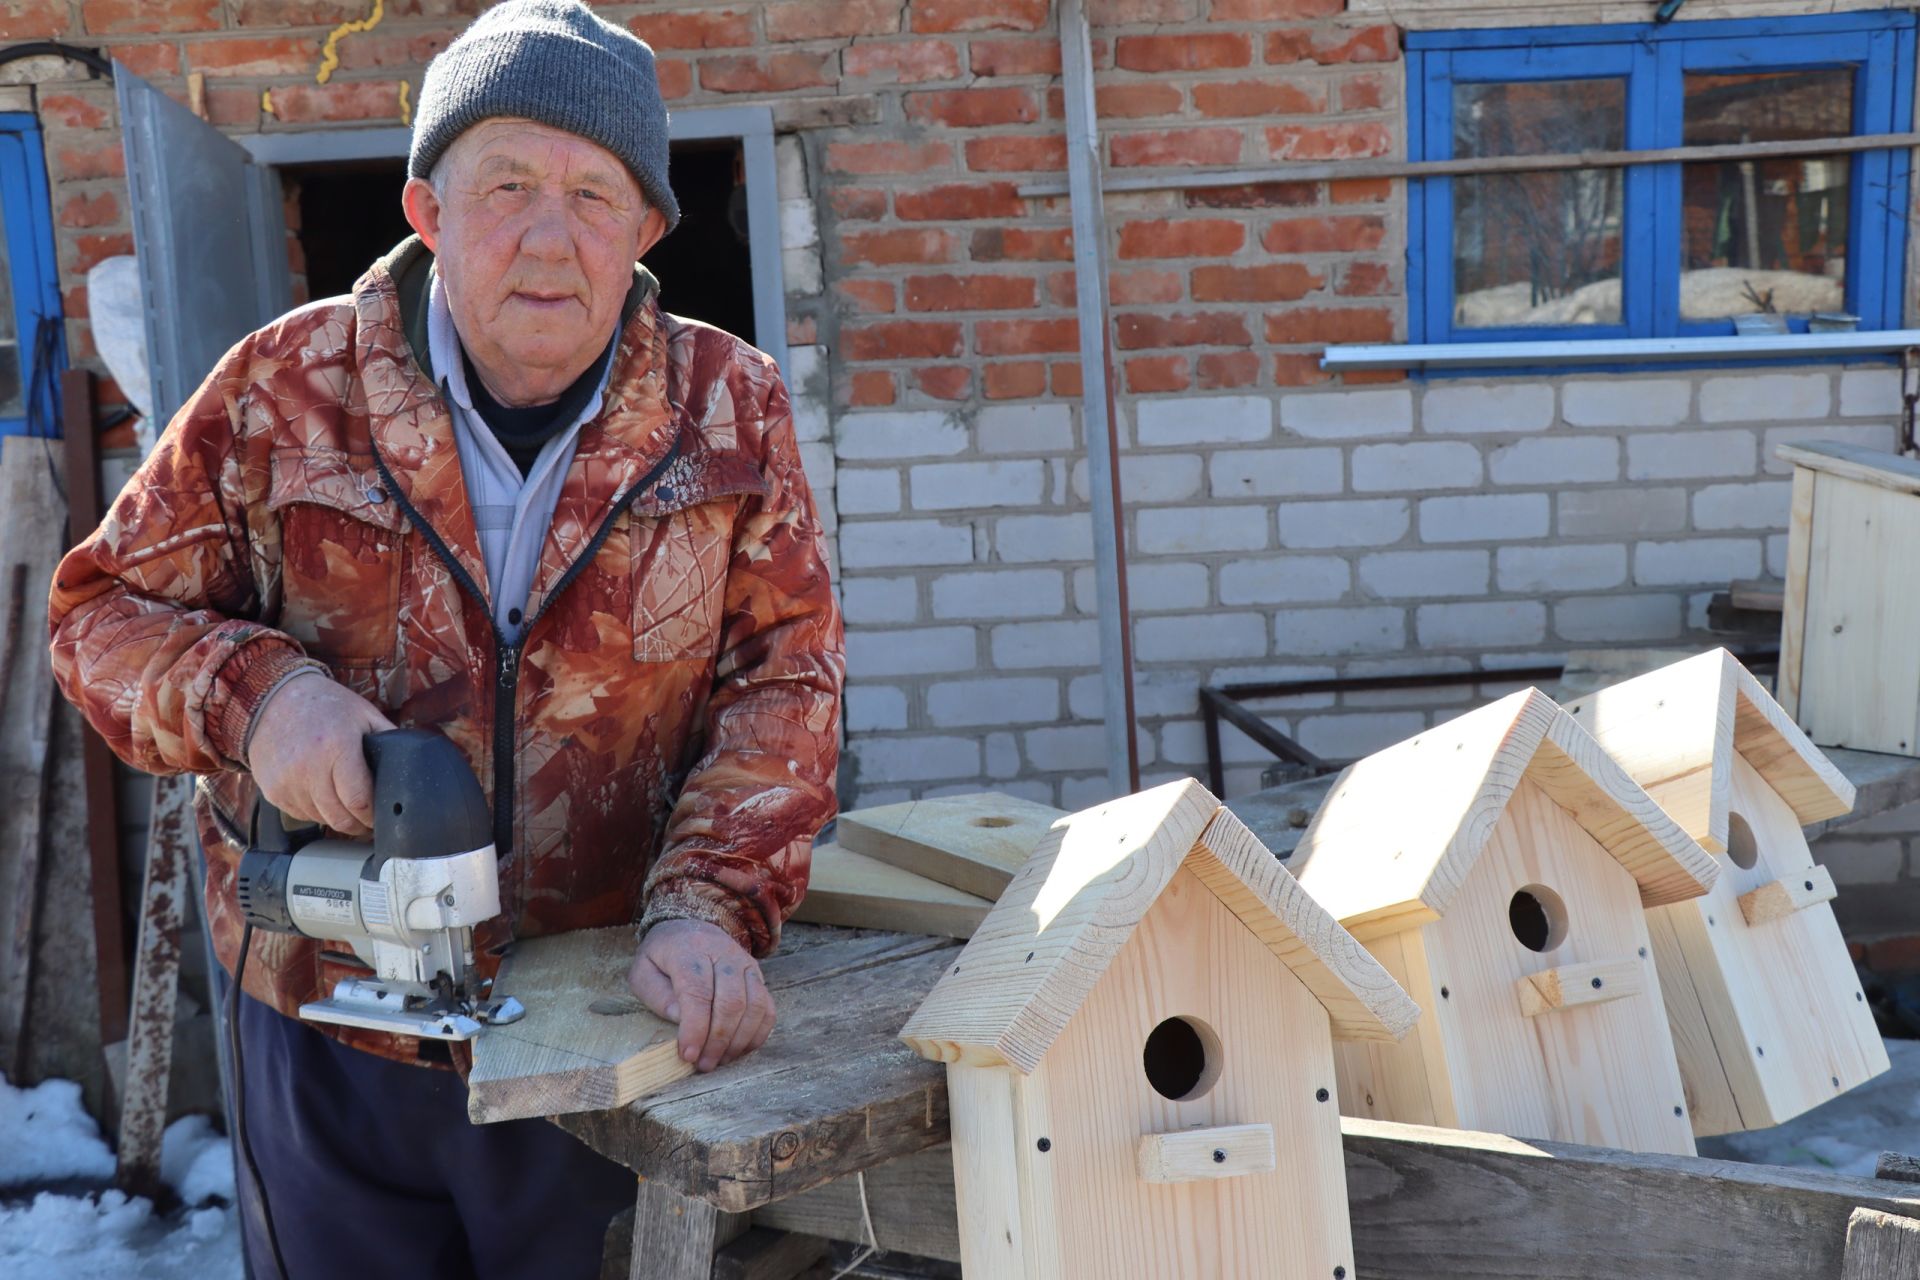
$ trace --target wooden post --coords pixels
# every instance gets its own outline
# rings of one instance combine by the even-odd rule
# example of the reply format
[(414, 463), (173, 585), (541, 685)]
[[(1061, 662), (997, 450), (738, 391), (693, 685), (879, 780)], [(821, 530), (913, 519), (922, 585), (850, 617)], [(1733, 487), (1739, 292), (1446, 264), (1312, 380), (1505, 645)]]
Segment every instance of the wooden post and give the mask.
[(635, 1213), (633, 1247), (628, 1280), (711, 1280), (716, 1252), (747, 1229), (747, 1215), (723, 1213), (707, 1201), (687, 1197), (656, 1181), (642, 1178), (639, 1182)]
[(1851, 1214), (1848, 1222), (1841, 1280), (1909, 1280), (1920, 1273), (1920, 1220), (1857, 1207)]
[(191, 882), (188, 860), (193, 856), (192, 783), (190, 776), (155, 778), (150, 823), (122, 1106), (116, 1184), (130, 1194), (152, 1196), (160, 1190), (160, 1154), (166, 1120), (183, 925)]

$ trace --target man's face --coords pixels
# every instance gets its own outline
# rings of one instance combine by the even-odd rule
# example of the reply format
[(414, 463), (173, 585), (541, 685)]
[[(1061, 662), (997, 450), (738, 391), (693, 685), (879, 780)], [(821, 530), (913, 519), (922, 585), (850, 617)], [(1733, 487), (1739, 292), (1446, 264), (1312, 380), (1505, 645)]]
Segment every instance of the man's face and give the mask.
[(664, 233), (665, 217), (648, 205), (634, 177), (612, 153), (583, 138), (531, 120), (499, 118), (483, 121), (459, 136), (443, 157), (439, 192), (420, 178), (409, 181), (404, 200), (409, 221), (435, 255), (457, 330), (469, 356), (496, 397), (506, 404), (536, 404), (554, 399), (600, 355), (615, 330), (637, 258)]

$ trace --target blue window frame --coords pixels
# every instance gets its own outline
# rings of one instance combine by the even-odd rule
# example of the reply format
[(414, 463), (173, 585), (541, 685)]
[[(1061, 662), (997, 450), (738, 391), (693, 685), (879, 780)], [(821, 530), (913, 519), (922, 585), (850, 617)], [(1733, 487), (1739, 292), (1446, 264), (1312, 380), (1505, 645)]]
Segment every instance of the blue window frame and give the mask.
[[(1916, 21), (1912, 12), (1874, 12), (1801, 18), (1408, 33), (1409, 156), (1417, 161), (1455, 158), (1457, 100), (1475, 99), (1477, 86), (1537, 86), (1532, 103), (1546, 101), (1557, 89), (1539, 82), (1614, 81), (1624, 89), (1613, 149), (1644, 150), (1684, 145), (1690, 87), (1762, 73), (1851, 72), (1851, 125), (1815, 136), (1903, 132), (1911, 127)], [(1735, 332), (1730, 315), (1684, 314), (1682, 288), (1716, 282), (1682, 279), (1688, 236), (1727, 239), (1727, 225), (1760, 226), (1751, 169), (1745, 167), (1745, 206), (1735, 185), (1715, 227), (1712, 211), (1689, 205), (1680, 162), (1578, 172), (1620, 174), (1603, 218), (1593, 219), (1590, 276), (1605, 288), (1618, 278), (1618, 302), (1589, 289), (1604, 307), (1535, 307), (1544, 290), (1528, 293), (1529, 323), (1500, 323), (1519, 303), (1517, 294), (1483, 308), (1492, 291), (1456, 299), (1456, 234), (1494, 240), (1486, 228), (1456, 222), (1456, 199), (1473, 206), (1476, 179), (1428, 178), (1411, 185), (1409, 201), (1410, 338), (1414, 343), (1493, 342), (1717, 335)], [(1848, 166), (1846, 185), (1826, 195), (1817, 218), (1844, 225), (1844, 310), (1858, 316), (1861, 329), (1896, 329), (1902, 324), (1910, 152), (1886, 148), (1830, 161)], [(1589, 145), (1490, 149), (1484, 154), (1588, 149)], [(1572, 215), (1552, 208), (1538, 230), (1544, 236)], [(1599, 91), (1590, 82), (1570, 96), (1574, 103)], [(1808, 327), (1803, 314), (1787, 320), (1793, 331)], [(1760, 250), (1756, 230), (1738, 239)], [(1574, 106), (1569, 120), (1590, 119)]]
[(0, 218), (4, 223), (4, 271), (0, 271), (0, 435), (58, 435), (58, 377), (65, 364), (64, 331), (47, 178), (37, 121), (32, 114), (0, 112)]

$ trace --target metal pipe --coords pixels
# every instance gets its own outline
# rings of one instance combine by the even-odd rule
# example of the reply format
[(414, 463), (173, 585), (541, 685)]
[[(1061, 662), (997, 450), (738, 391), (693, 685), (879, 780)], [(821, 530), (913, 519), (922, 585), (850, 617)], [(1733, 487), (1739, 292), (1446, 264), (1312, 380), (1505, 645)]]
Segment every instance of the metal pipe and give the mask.
[[(1137, 175), (1107, 180), (1101, 190), (1108, 192), (1199, 189), (1273, 183), (1375, 178), (1419, 178), (1498, 174), (1513, 174), (1599, 168), (1622, 168), (1648, 164), (1817, 156), (1920, 146), (1920, 131), (1825, 138), (1538, 155), (1473, 157), (1417, 161), (1382, 158), (1289, 164), (1266, 167)], [(1069, 185), (1053, 180), (1023, 184), (1017, 191), (1023, 198), (1054, 197), (1069, 194)]]
[(1119, 448), (1115, 411), (1098, 126), (1095, 111), (1090, 29), (1082, 0), (1062, 0), (1058, 10), (1068, 142), (1068, 186), (1073, 236), (1082, 392), (1082, 419), (1093, 513), (1094, 561), (1102, 669), (1103, 706), (1109, 781), (1115, 794), (1127, 794), (1140, 789), (1129, 612), (1125, 573), (1123, 510), (1116, 460)]

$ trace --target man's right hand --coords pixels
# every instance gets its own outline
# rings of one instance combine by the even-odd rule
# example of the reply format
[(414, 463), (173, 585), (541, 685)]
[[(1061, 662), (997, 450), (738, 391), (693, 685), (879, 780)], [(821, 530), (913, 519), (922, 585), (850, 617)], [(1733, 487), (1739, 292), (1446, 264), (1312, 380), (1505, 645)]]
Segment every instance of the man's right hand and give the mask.
[(273, 692), (257, 714), (248, 749), (249, 767), (263, 796), (289, 818), (320, 823), (344, 836), (359, 837), (372, 832), (372, 778), (363, 753), (362, 740), (366, 733), (394, 729), (394, 725), (370, 702), (326, 676), (315, 672), (298, 675)]

